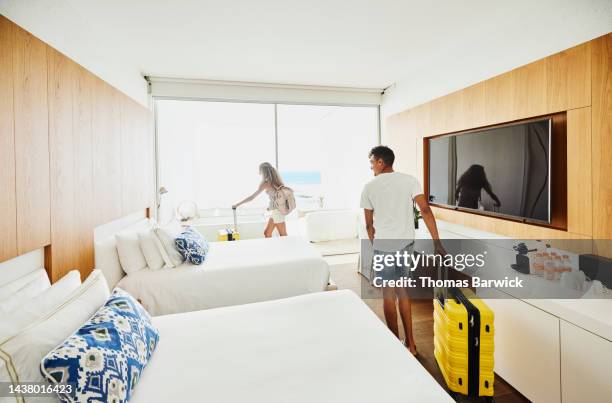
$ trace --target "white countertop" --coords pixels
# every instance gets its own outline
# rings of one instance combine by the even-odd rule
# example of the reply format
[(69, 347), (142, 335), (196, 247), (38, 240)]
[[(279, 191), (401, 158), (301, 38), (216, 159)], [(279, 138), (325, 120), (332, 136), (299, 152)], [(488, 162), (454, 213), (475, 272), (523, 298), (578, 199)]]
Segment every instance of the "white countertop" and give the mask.
[[(573, 324), (612, 342), (612, 294), (609, 293), (610, 298), (548, 299), (517, 298), (565, 321)], [(443, 221), (437, 220), (440, 239), (456, 239), (467, 238), (480, 240), (495, 239), (511, 239), (507, 237)], [(537, 284), (538, 287), (555, 287), (559, 284), (543, 279), (511, 271), (512, 275), (529, 277), (532, 284)], [(415, 235), (416, 239), (432, 239), (424, 223), (421, 221)], [(513, 297), (515, 293), (510, 290), (499, 290)]]

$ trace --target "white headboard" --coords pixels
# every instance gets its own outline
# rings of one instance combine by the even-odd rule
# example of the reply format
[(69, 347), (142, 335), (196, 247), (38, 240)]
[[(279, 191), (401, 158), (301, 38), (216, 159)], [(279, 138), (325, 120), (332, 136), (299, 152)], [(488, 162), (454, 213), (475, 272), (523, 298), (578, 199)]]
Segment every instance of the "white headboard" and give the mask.
[(115, 234), (122, 231), (129, 230), (143, 230), (150, 226), (150, 220), (139, 215), (130, 219), (131, 216), (109, 223), (95, 229), (94, 234), (94, 247), (95, 267), (102, 271), (111, 290), (116, 286), (116, 285), (125, 275), (120, 263), (116, 246)]
[(44, 267), (44, 249), (41, 248), (16, 257), (14, 258), (0, 263), (0, 286), (1, 286), (26, 275), (36, 270)]

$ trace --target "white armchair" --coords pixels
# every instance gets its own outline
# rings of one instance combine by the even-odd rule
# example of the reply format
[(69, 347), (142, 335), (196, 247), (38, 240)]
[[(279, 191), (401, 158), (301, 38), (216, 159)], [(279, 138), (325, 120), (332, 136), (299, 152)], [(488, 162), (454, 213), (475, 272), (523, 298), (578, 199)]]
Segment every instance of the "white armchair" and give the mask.
[(360, 248), (359, 239), (366, 233), (364, 220), (360, 210), (347, 209), (345, 210), (323, 210), (307, 213), (304, 218), (305, 224), (305, 235), (308, 240), (316, 245), (324, 255), (334, 255), (341, 254), (358, 253)]

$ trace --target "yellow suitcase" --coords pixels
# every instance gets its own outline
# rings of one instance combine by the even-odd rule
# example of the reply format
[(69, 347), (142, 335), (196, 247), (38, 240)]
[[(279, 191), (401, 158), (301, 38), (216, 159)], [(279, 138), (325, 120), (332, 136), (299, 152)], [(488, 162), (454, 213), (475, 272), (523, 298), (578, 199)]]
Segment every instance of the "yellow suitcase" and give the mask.
[(237, 215), (236, 208), (233, 208), (233, 216), (234, 224), (233, 228), (228, 228), (219, 230), (217, 237), (218, 241), (235, 241), (240, 239), (240, 235), (237, 228)]
[(448, 296), (439, 295), (434, 300), (434, 353), (436, 361), (442, 373), (448, 388), (453, 392), (468, 396), (482, 396), (491, 400), (494, 392), (494, 315), (491, 309), (483, 302), (469, 289), (450, 288), (447, 292)]
[(238, 240), (240, 239), (240, 235), (237, 231), (227, 228), (229, 229), (222, 229), (218, 231), (218, 238), (217, 236), (218, 241), (233, 241)]

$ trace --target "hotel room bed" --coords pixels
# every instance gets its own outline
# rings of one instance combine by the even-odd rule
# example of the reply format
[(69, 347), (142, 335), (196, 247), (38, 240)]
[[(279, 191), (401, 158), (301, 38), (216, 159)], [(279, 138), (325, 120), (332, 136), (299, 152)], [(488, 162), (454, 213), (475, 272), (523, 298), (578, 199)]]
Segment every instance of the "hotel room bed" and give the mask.
[(132, 399), (131, 403), (182, 401), (293, 403), (419, 402), (453, 402), (451, 398), (435, 380), (392, 334), (365, 304), (352, 291), (336, 291), (306, 295), (275, 301), (163, 316), (153, 318), (153, 323), (161, 333), (157, 349), (143, 373)]
[(96, 245), (96, 266), (103, 271), (112, 287), (115, 284), (127, 291), (140, 301), (153, 316), (263, 301), (322, 291), (326, 289), (329, 279), (329, 268), (326, 262), (316, 250), (304, 239), (297, 237), (284, 237), (211, 243), (209, 252), (205, 261), (200, 267), (186, 262), (177, 268), (154, 270), (145, 269), (125, 276), (121, 268), (114, 245), (113, 237), (104, 243)]

